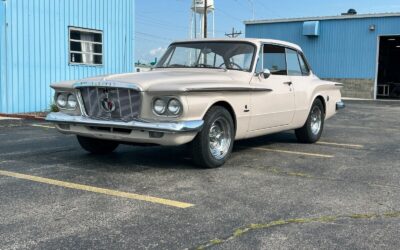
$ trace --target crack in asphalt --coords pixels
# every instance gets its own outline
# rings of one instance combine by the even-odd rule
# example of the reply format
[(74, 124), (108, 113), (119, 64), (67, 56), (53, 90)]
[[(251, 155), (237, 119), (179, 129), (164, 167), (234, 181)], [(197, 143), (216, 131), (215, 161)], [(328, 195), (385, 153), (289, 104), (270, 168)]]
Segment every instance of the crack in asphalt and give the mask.
[(400, 211), (389, 211), (380, 214), (376, 213), (372, 213), (343, 215), (329, 216), (323, 216), (311, 218), (301, 218), (281, 219), (265, 223), (250, 224), (246, 226), (237, 228), (227, 237), (223, 238), (216, 238), (212, 239), (197, 247), (191, 248), (199, 250), (206, 249), (218, 245), (222, 244), (240, 237), (247, 233), (249, 233), (258, 230), (267, 229), (280, 226), (294, 224), (306, 224), (315, 222), (322, 223), (328, 223), (337, 221), (341, 219), (350, 219), (354, 220), (359, 219), (367, 219), (390, 218), (400, 218)]

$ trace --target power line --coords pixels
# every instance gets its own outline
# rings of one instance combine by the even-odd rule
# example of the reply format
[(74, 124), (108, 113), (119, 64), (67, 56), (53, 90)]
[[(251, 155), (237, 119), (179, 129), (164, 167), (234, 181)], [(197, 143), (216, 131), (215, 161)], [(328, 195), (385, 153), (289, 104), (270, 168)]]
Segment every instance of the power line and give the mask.
[(134, 33), (139, 34), (155, 38), (164, 40), (169, 41), (175, 40), (174, 39), (166, 37), (159, 36), (143, 32), (136, 31), (136, 32)]
[(242, 35), (242, 31), (238, 32), (234, 30), (236, 29), (232, 28), (232, 32), (230, 33), (225, 33), (225, 37), (226, 36), (230, 38), (235, 38), (241, 35)]

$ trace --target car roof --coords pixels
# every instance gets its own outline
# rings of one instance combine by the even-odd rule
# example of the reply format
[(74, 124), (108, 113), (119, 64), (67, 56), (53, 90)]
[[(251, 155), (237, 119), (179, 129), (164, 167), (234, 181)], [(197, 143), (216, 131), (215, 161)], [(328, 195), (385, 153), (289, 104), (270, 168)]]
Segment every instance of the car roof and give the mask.
[(204, 39), (200, 39), (182, 40), (174, 41), (174, 43), (195, 42), (199, 41), (200, 42), (208, 41), (211, 42), (224, 42), (228, 41), (233, 42), (237, 41), (238, 42), (247, 42), (259, 45), (261, 43), (274, 44), (292, 48), (298, 50), (298, 51), (302, 51), (301, 47), (293, 43), (288, 42), (280, 40), (270, 39), (247, 38), (206, 38)]

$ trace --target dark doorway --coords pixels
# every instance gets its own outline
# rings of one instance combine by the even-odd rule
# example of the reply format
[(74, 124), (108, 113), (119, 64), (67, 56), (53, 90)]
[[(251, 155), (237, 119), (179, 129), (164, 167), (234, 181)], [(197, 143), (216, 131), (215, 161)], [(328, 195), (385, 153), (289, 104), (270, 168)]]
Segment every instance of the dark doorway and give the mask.
[(400, 99), (400, 35), (398, 36), (388, 36), (380, 37), (379, 50), (378, 68), (377, 91), (377, 98), (382, 99)]

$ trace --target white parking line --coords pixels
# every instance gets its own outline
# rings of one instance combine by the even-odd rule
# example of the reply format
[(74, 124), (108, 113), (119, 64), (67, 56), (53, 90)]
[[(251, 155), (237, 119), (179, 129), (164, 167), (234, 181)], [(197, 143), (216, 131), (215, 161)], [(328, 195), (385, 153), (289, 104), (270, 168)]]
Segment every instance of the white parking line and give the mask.
[(244, 149), (259, 150), (271, 152), (274, 152), (290, 154), (301, 155), (313, 157), (329, 158), (333, 158), (335, 156), (333, 155), (324, 154), (314, 153), (304, 152), (288, 150), (279, 149), (275, 149), (260, 147), (255, 147), (253, 148), (247, 147)]
[(35, 124), (30, 125), (33, 127), (39, 127), (43, 128), (56, 129), (54, 128), (56, 127), (47, 125)]
[(325, 145), (328, 145), (344, 147), (355, 148), (364, 148), (364, 146), (359, 144), (352, 144), (340, 143), (330, 142), (320, 141), (315, 144)]

